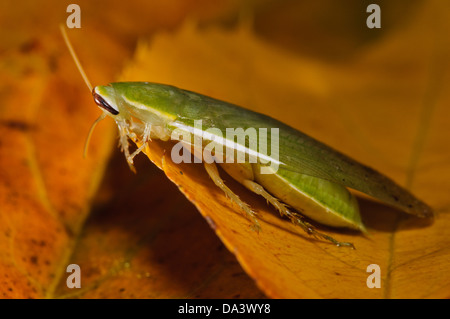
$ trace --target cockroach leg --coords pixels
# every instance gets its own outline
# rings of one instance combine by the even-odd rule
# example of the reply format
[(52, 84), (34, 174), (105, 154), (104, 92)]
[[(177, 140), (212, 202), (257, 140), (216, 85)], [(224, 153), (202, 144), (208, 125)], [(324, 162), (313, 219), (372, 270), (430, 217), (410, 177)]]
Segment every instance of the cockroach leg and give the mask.
[[(134, 157), (144, 150), (150, 138), (151, 129), (151, 125), (147, 124), (146, 123), (143, 135), (141, 141), (141, 146), (137, 149), (130, 155), (127, 156), (127, 161), (132, 164), (133, 164), (133, 161)], [(129, 136), (131, 139), (136, 141), (138, 139), (135, 133), (132, 133), (133, 136)]]
[(270, 203), (279, 211), (280, 215), (285, 216), (290, 219), (292, 223), (299, 226), (308, 234), (316, 238), (321, 238), (331, 242), (338, 246), (343, 246), (348, 247), (355, 248), (352, 243), (340, 242), (331, 237), (316, 230), (314, 226), (305, 221), (303, 217), (299, 214), (290, 211), (284, 203), (282, 203), (276, 198), (267, 192), (262, 186), (255, 182), (248, 180), (244, 180), (243, 185), (250, 190), (255, 193), (262, 196)]
[(224, 182), (221, 178), (218, 171), (217, 166), (213, 163), (209, 164), (205, 162), (204, 163), (205, 168), (208, 174), (215, 184), (217, 186), (229, 197), (231, 201), (238, 205), (245, 213), (248, 218), (253, 222), (252, 228), (256, 231), (260, 231), (260, 226), (258, 221), (256, 218), (256, 213), (252, 210), (248, 204), (244, 202), (230, 189), (226, 186)]

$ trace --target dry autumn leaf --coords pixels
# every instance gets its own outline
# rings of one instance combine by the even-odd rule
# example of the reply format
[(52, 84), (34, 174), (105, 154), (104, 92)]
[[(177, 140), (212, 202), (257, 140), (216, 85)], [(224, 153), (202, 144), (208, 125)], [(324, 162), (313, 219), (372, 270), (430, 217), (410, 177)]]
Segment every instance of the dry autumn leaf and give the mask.
[[(54, 38), (50, 37), (29, 44), (25, 49), (14, 51), (4, 55), (1, 75), (3, 84), (1, 118), (0, 126), (1, 134), (1, 189), (0, 193), (1, 211), (1, 275), (3, 297), (42, 297), (54, 289), (55, 281), (65, 270), (61, 265), (65, 262), (73, 242), (73, 236), (78, 233), (89, 211), (89, 204), (97, 189), (103, 175), (104, 165), (110, 154), (114, 135), (110, 127), (105, 126), (101, 129), (102, 139), (94, 139), (91, 157), (83, 162), (80, 152), (83, 148), (83, 142), (78, 133), (89, 129), (89, 124), (82, 120), (82, 116), (90, 117), (95, 116), (95, 111), (88, 107), (90, 100), (82, 97), (85, 106), (74, 110), (71, 100), (78, 96), (83, 88), (64, 78), (62, 74), (72, 74), (66, 67), (70, 61), (67, 57), (61, 58), (52, 43), (56, 42)], [(64, 96), (54, 92), (64, 92)], [(113, 44), (111, 49), (118, 50)]]
[[(39, 3), (29, 2), (20, 7), (6, 1), (1, 4), (8, 10), (1, 10), (1, 51), (0, 76), (2, 83), (0, 94), (0, 162), (0, 298), (135, 297), (205, 297), (210, 296), (259, 298), (264, 296), (212, 233), (204, 232), (209, 227), (201, 218), (191, 223), (191, 231), (209, 234), (209, 245), (199, 245), (212, 252), (209, 258), (222, 264), (203, 271), (194, 264), (201, 252), (195, 245), (185, 251), (197, 276), (187, 276), (173, 259), (164, 257), (175, 248), (164, 251), (145, 244), (145, 239), (151, 240), (151, 228), (140, 227), (142, 246), (134, 247), (133, 237), (122, 250), (117, 246), (124, 237), (113, 227), (104, 232), (106, 221), (120, 220), (119, 224), (126, 224), (127, 217), (131, 226), (137, 217), (122, 210), (122, 217), (115, 215), (113, 209), (107, 208), (104, 215), (96, 214), (87, 220), (93, 209), (111, 198), (117, 188), (111, 189), (106, 185), (97, 193), (111, 153), (115, 148), (116, 130), (113, 123), (103, 123), (98, 127), (90, 145), (88, 159), (82, 158), (84, 144), (89, 127), (99, 113), (77, 71), (62, 40), (58, 25), (67, 17), (65, 3), (56, 2), (50, 11)], [(162, 28), (174, 27), (192, 10), (199, 17), (214, 17), (219, 7), (213, 8), (200, 2), (175, 1), (162, 6), (150, 3), (146, 11), (154, 14), (154, 19), (142, 19), (140, 24), (132, 24), (134, 14), (142, 14), (142, 5), (130, 6), (120, 20), (128, 26), (123, 28), (104, 18), (101, 25), (112, 34), (98, 32), (96, 15), (86, 14), (83, 19), (83, 32), (70, 32), (73, 41), (84, 45), (89, 50), (79, 50), (88, 74), (95, 75), (95, 81), (106, 82), (111, 80), (133, 47), (133, 37), (143, 30), (147, 34)], [(154, 235), (166, 221), (170, 227), (180, 228), (184, 222), (197, 215), (194, 208), (179, 194), (167, 217), (153, 228)], [(83, 265), (83, 289), (75, 294), (66, 287), (66, 266), (93, 257), (95, 261)], [(165, 178), (165, 186), (151, 198), (161, 207), (172, 203), (174, 188), (160, 172), (152, 181)], [(107, 8), (100, 9), (101, 4), (79, 1), (84, 13), (101, 12), (106, 15), (114, 15), (122, 5), (122, 1), (111, 1)], [(106, 176), (116, 176), (115, 185), (123, 186), (132, 174), (127, 168), (122, 168), (126, 176), (118, 174), (119, 169), (113, 166)], [(164, 237), (163, 227), (157, 238), (162, 243), (170, 241), (177, 246), (184, 236), (171, 237), (173, 230), (168, 231), (168, 237)], [(28, 17), (13, 31), (8, 27), (19, 15)], [(129, 256), (142, 256), (143, 264), (140, 268), (135, 259), (129, 268)], [(138, 288), (131, 290), (130, 278), (136, 280)], [(152, 270), (159, 271), (158, 282), (154, 282)], [(148, 215), (148, 210), (141, 207), (139, 215)], [(155, 254), (155, 261), (146, 257), (149, 252)], [(117, 37), (126, 38), (129, 42), (117, 41)], [(136, 204), (145, 205), (150, 202), (140, 202), (138, 197)], [(131, 234), (136, 228), (126, 230)], [(133, 254), (140, 249), (143, 254)], [(138, 221), (136, 227), (145, 224)], [(143, 176), (152, 176), (151, 171)], [(37, 20), (41, 27), (36, 29)]]
[[(310, 58), (299, 54), (282, 50), (255, 35), (248, 27), (229, 30), (207, 27), (203, 29), (190, 22), (173, 33), (160, 31), (161, 27), (173, 29), (192, 10), (196, 17), (217, 16), (217, 9), (203, 1), (194, 2), (172, 1), (162, 7), (151, 3), (147, 9), (135, 3), (123, 11), (121, 1), (114, 1), (101, 10), (94, 4), (80, 1), (85, 14), (83, 33), (75, 32), (71, 34), (89, 74), (94, 76), (95, 84), (105, 84), (115, 80), (114, 75), (131, 51), (138, 35), (154, 34), (150, 46), (143, 40), (121, 79), (163, 82), (209, 95), (266, 113), (323, 141), (392, 177), (432, 205), (440, 214), (433, 224), (406, 216), (381, 204), (361, 199), (361, 209), (371, 235), (368, 239), (356, 233), (320, 228), (339, 239), (354, 242), (358, 250), (338, 249), (326, 243), (312, 240), (288, 222), (280, 219), (271, 207), (226, 176), (226, 183), (259, 212), (263, 221), (261, 234), (252, 232), (246, 219), (211, 182), (200, 165), (174, 165), (162, 152), (170, 146), (155, 142), (147, 153), (199, 210), (243, 267), (267, 296), (280, 298), (317, 297), (335, 298), (370, 297), (449, 297), (449, 257), (447, 229), (449, 225), (448, 178), (450, 174), (449, 150), (443, 146), (449, 138), (448, 93), (445, 86), (448, 82), (448, 7), (434, 1), (418, 7), (403, 24), (354, 54), (352, 61), (336, 62)], [(1, 77), (5, 87), (0, 91), (1, 138), (0, 143), (0, 276), (2, 297), (115, 298), (121, 297), (164, 298), (220, 297), (225, 298), (259, 298), (263, 296), (193, 208), (170, 182), (141, 155), (136, 177), (130, 173), (121, 154), (117, 154), (107, 169), (106, 163), (113, 148), (115, 130), (111, 121), (103, 121), (95, 131), (88, 160), (81, 159), (85, 135), (98, 111), (75, 70), (57, 31), (57, 24), (65, 19), (64, 3), (45, 23), (48, 35), (32, 32), (35, 21), (40, 21), (37, 5), (0, 18), (0, 22), (25, 14), (35, 15), (12, 36), (2, 34), (2, 42), (10, 50), (2, 51)], [(83, 289), (76, 291), (67, 288), (65, 267), (70, 263), (80, 263), (83, 274)], [(382, 289), (368, 289), (366, 266), (375, 263), (381, 265)], [(99, 192), (95, 192), (106, 169), (106, 174)]]

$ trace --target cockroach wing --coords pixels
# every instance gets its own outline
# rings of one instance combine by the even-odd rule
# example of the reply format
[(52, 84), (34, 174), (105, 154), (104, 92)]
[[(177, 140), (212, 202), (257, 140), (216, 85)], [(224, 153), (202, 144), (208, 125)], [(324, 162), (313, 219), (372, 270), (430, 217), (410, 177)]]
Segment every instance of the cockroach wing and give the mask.
[[(201, 110), (201, 116), (188, 117), (188, 120), (202, 119), (207, 128), (215, 127), (225, 132), (226, 128), (265, 128), (269, 130), (273, 128), (279, 128), (279, 151), (278, 158), (272, 159), (279, 162), (279, 169), (312, 176), (328, 180), (359, 191), (371, 196), (387, 204), (397, 208), (407, 213), (422, 217), (433, 217), (433, 210), (407, 190), (396, 183), (391, 179), (369, 167), (362, 164), (305, 134), (283, 123), (268, 116), (242, 108), (238, 106), (188, 91), (180, 90), (186, 93), (188, 97), (185, 102), (185, 114), (199, 114), (199, 105)], [(271, 144), (270, 135), (267, 144)], [(249, 151), (258, 152), (257, 148)]]
[[(155, 119), (171, 120), (171, 131), (175, 126), (193, 129), (196, 121), (202, 120), (202, 132), (213, 128), (225, 133), (229, 128), (256, 129), (278, 129), (278, 152), (277, 156), (266, 155), (266, 159), (279, 164), (279, 169), (312, 176), (330, 181), (365, 193), (385, 203), (411, 214), (423, 217), (433, 216), (432, 209), (408, 191), (397, 184), (393, 180), (333, 149), (305, 134), (283, 123), (265, 115), (197, 93), (162, 84), (143, 82), (128, 82), (124, 83), (112, 83), (116, 95), (123, 98), (121, 113), (130, 114), (147, 123), (155, 124)], [(258, 145), (247, 145), (241, 141), (239, 147), (249, 154), (261, 153)], [(267, 135), (267, 145), (272, 145), (271, 136)], [(125, 107), (129, 102), (135, 102), (131, 107)]]
[(283, 162), (279, 168), (325, 179), (362, 192), (371, 196), (383, 202), (399, 209), (407, 213), (422, 217), (431, 217), (433, 213), (432, 209), (426, 204), (417, 198), (411, 193), (386, 176), (367, 166), (362, 164), (305, 134), (284, 125), (282, 130), (280, 127), (280, 162)]

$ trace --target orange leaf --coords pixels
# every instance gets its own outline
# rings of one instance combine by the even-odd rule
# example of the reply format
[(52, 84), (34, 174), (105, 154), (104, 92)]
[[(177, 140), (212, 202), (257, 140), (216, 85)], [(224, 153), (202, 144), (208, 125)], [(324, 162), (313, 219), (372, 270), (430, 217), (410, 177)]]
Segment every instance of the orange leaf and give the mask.
[[(312, 20), (328, 21), (321, 7), (309, 4), (300, 42), (297, 33), (276, 29), (271, 21), (282, 20), (286, 27), (303, 10), (288, 9), (292, 2), (265, 1), (266, 13), (255, 17), (260, 29), (275, 41), (296, 49), (296, 53), (283, 51), (260, 39), (248, 30), (226, 31), (210, 28), (200, 31), (191, 24), (173, 34), (160, 32), (175, 27), (190, 13), (203, 20), (226, 16), (235, 4), (231, 1), (171, 1), (128, 4), (125, 11), (123, 1), (112, 0), (106, 5), (90, 1), (81, 1), (83, 29), (69, 32), (84, 65), (95, 84), (111, 82), (140, 35), (154, 34), (151, 51), (142, 44), (131, 67), (125, 70), (123, 79), (164, 82), (206, 94), (266, 113), (298, 128), (380, 170), (407, 186), (441, 213), (433, 225), (405, 216), (380, 204), (361, 199), (361, 209), (371, 234), (369, 239), (353, 233), (322, 228), (338, 239), (355, 242), (357, 250), (338, 249), (326, 243), (313, 241), (291, 224), (279, 218), (274, 210), (223, 173), (226, 183), (261, 214), (263, 230), (258, 235), (249, 229), (250, 224), (212, 183), (200, 165), (175, 166), (166, 155), (170, 145), (154, 142), (147, 153), (197, 207), (244, 268), (269, 297), (449, 297), (448, 225), (449, 151), (445, 146), (449, 138), (448, 93), (445, 86), (448, 82), (448, 6), (433, 3), (410, 9), (395, 30), (383, 27), (383, 37), (354, 53), (354, 61), (340, 63), (308, 58), (297, 53), (306, 51), (318, 56), (333, 56), (337, 47), (341, 55), (354, 47), (351, 40), (328, 34), (328, 41), (318, 37), (320, 44), (314, 44), (315, 34), (307, 30)], [(39, 2), (28, 2), (19, 6), (11, 0), (5, 0), (0, 15), (0, 81), (0, 256), (0, 298), (56, 297), (60, 298), (185, 297), (259, 298), (263, 296), (197, 213), (165, 176), (141, 157), (136, 177), (130, 173), (119, 153), (106, 168), (110, 151), (115, 148), (113, 123), (105, 121), (96, 129), (86, 161), (82, 159), (84, 141), (90, 125), (99, 113), (74, 67), (58, 31), (58, 24), (66, 20), (65, 2), (55, 2), (50, 10)], [(79, 263), (82, 274), (82, 290), (67, 289), (66, 268), (69, 263)], [(375, 262), (381, 266), (382, 289), (368, 289), (366, 266)], [(97, 193), (104, 171), (106, 177)]]
[[(107, 297), (138, 296), (142, 297), (195, 296), (205, 297), (212, 294), (225, 297), (263, 297), (232, 256), (208, 230), (208, 226), (195, 212), (192, 207), (181, 194), (172, 202), (173, 185), (161, 174), (150, 180), (164, 186), (149, 199), (151, 206), (171, 209), (164, 220), (156, 213), (147, 220), (153, 225), (127, 220), (130, 231), (138, 230), (142, 238), (129, 236), (128, 247), (118, 247), (124, 237), (119, 226), (126, 224), (127, 209), (118, 210), (123, 215), (114, 215), (114, 209), (87, 219), (94, 203), (96, 208), (106, 201), (116, 204), (110, 197), (118, 188), (109, 186), (127, 186), (126, 181), (132, 173), (122, 166), (122, 176), (113, 165), (107, 176), (116, 177), (114, 185), (108, 178), (97, 195), (111, 152), (115, 147), (116, 129), (113, 122), (104, 121), (97, 128), (91, 141), (87, 159), (83, 159), (83, 147), (90, 125), (100, 113), (77, 71), (59, 32), (58, 25), (67, 18), (65, 3), (56, 1), (51, 11), (40, 3), (27, 2), (19, 6), (14, 1), (5, 1), (0, 12), (2, 27), (0, 31), (0, 78), (2, 85), (0, 92), (0, 279), (0, 298)], [(100, 3), (81, 1), (80, 5), (83, 13), (82, 30), (71, 30), (69, 34), (85, 68), (94, 83), (112, 81), (122, 62), (134, 46), (133, 38), (144, 29), (146, 34), (162, 28), (175, 26), (191, 11), (197, 8), (198, 16), (211, 17), (224, 8), (204, 5), (207, 1), (173, 1), (162, 6), (157, 3), (149, 3), (146, 11), (141, 4), (127, 4), (127, 10), (122, 10), (123, 1), (110, 1), (106, 7)], [(178, 245), (185, 239), (175, 231), (183, 228), (186, 221), (192, 221), (192, 233), (209, 235), (209, 245), (203, 245), (203, 236), (191, 250), (185, 250), (186, 256), (202, 254), (201, 248), (212, 251), (205, 268), (216, 260), (221, 261), (205, 275), (204, 268), (198, 268), (193, 257), (190, 267), (178, 267), (178, 260), (170, 256), (171, 250), (159, 251), (144, 245), (145, 241), (158, 231), (160, 226), (168, 225), (169, 238), (158, 233), (158, 241), (164, 244), (167, 239)], [(81, 265), (82, 290), (69, 290), (66, 285), (66, 267), (73, 262)], [(183, 271), (188, 268), (198, 273), (195, 277), (185, 276)], [(121, 19), (107, 19), (118, 12), (122, 12)], [(125, 195), (129, 194), (124, 187), (123, 200), (132, 203)], [(140, 206), (139, 213), (145, 217), (148, 212)], [(129, 268), (130, 256), (137, 256)], [(180, 284), (184, 276), (190, 280)], [(154, 170), (145, 175), (150, 177), (154, 175)], [(156, 259), (147, 258), (153, 252)], [(9, 25), (18, 25), (13, 31)], [(154, 282), (155, 273), (160, 281)], [(229, 284), (224, 290), (223, 281)], [(134, 203), (142, 204), (139, 198)], [(185, 211), (192, 215), (181, 215)], [(135, 19), (144, 15), (145, 19)], [(140, 198), (148, 198), (141, 193)]]
[(131, 173), (122, 154), (117, 152), (107, 171), (92, 215), (86, 223), (80, 236), (70, 261), (77, 264), (81, 267), (82, 281), (82, 289), (69, 289), (62, 281), (54, 294), (61, 298), (208, 298), (212, 296), (224, 298), (259, 298), (264, 297), (249, 277), (244, 273), (232, 254), (227, 251), (195, 209), (168, 179), (165, 175), (143, 157), (136, 161), (137, 175)]
[[(65, 263), (75, 236), (79, 231), (89, 211), (89, 202), (94, 195), (101, 180), (106, 160), (109, 156), (114, 135), (113, 126), (107, 125), (99, 129), (101, 137), (93, 139), (89, 159), (83, 160), (82, 155), (85, 136), (79, 133), (89, 130), (89, 123), (84, 119), (93, 119), (98, 112), (90, 106), (89, 96), (80, 97), (80, 92), (86, 92), (84, 84), (74, 80), (76, 69), (67, 67), (70, 61), (68, 56), (60, 57), (53, 44), (57, 42), (53, 36), (40, 40), (25, 50), (14, 50), (5, 55), (0, 76), (4, 88), (1, 98), (3, 107), (0, 113), (0, 168), (0, 202), (2, 207), (0, 217), (0, 250), (2, 255), (0, 265), (3, 297), (43, 297), (52, 293), (56, 280), (65, 270)], [(72, 100), (77, 100), (84, 104), (76, 105)]]

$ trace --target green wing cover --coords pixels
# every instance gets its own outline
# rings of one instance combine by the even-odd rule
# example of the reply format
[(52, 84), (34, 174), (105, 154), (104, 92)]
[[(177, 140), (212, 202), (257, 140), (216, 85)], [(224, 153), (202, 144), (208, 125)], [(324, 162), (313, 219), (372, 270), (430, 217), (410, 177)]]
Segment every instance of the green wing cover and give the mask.
[[(217, 128), (224, 132), (229, 128), (256, 128), (279, 129), (279, 154), (278, 159), (280, 163), (279, 170), (283, 170), (312, 176), (330, 181), (357, 190), (410, 214), (422, 217), (432, 216), (433, 212), (431, 208), (408, 191), (386, 176), (367, 166), (358, 162), (334, 149), (287, 125), (268, 116), (225, 102), (193, 92), (167, 85), (144, 82), (111, 83), (111, 85), (129, 100), (136, 101), (149, 107), (149, 111), (154, 110), (176, 116), (176, 122), (186, 126), (194, 127), (194, 121), (202, 120), (203, 129)], [(251, 151), (258, 152), (257, 148)]]
[[(371, 168), (347, 156), (317, 140), (283, 123), (263, 114), (257, 113), (229, 103), (202, 96), (202, 100), (192, 99), (193, 92), (188, 92), (185, 110), (189, 108), (182, 119), (185, 123), (195, 119), (202, 119), (204, 128), (216, 127), (225, 132), (225, 128), (235, 128), (240, 127), (244, 129), (251, 128), (279, 128), (279, 153), (280, 169), (325, 179), (365, 193), (383, 202), (408, 213), (422, 217), (433, 216), (432, 208), (417, 198), (410, 192), (396, 183), (391, 179)], [(203, 104), (199, 108), (199, 100)]]

